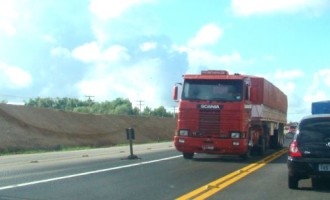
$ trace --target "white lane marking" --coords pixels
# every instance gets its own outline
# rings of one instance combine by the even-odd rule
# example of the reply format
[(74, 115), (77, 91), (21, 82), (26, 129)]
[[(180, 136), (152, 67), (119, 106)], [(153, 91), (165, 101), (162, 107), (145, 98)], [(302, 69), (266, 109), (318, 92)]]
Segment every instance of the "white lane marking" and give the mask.
[(182, 157), (182, 155), (178, 155), (178, 156), (169, 157), (156, 160), (147, 161), (133, 164), (121, 166), (110, 168), (103, 169), (92, 171), (81, 173), (65, 176), (58, 177), (29, 182), (17, 184), (6, 186), (0, 187), (0, 191), (2, 190), (6, 190), (15, 188), (33, 185), (50, 182), (66, 179), (74, 178), (76, 177), (83, 176), (100, 173), (110, 171), (126, 168), (130, 168), (131, 167), (144, 165), (159, 162), (169, 160), (177, 158)]

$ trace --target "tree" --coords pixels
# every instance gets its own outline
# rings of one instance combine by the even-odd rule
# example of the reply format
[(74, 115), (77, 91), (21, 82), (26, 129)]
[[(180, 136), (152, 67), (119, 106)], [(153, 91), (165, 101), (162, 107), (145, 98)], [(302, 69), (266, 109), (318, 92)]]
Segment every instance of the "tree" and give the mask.
[(146, 106), (143, 111), (142, 114), (142, 115), (149, 116), (152, 114), (152, 109), (147, 106)]
[(170, 117), (173, 115), (167, 112), (165, 108), (161, 106), (153, 110), (149, 107), (145, 107), (142, 113), (140, 113), (140, 109), (135, 107), (133, 110), (132, 104), (129, 99), (117, 98), (113, 101), (97, 102), (90, 103), (92, 102), (88, 100), (82, 101), (78, 99), (72, 98), (42, 98), (38, 97), (34, 99), (29, 99), (29, 101), (24, 104), (30, 106), (46, 108), (58, 109), (68, 111), (87, 113), (107, 114), (130, 115), (136, 115), (143, 114), (141, 115), (148, 116)]
[(73, 109), (74, 112), (85, 113), (90, 113), (90, 108), (88, 107), (77, 107)]
[(172, 116), (172, 114), (167, 112), (164, 106), (159, 106), (161, 107), (156, 108), (152, 111), (152, 115), (155, 116), (164, 117), (168, 117)]

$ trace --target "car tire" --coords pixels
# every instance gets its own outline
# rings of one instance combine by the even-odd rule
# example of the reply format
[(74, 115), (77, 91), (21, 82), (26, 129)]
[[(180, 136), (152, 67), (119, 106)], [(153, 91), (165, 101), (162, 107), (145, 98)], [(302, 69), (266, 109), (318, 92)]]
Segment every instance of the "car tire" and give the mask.
[(288, 187), (291, 189), (298, 189), (298, 183), (299, 179), (297, 177), (290, 175), (288, 177)]
[(193, 159), (194, 155), (194, 153), (183, 153), (183, 158), (186, 159)]
[(320, 184), (321, 180), (316, 178), (311, 178), (312, 187), (313, 189), (317, 189), (321, 187), (321, 182)]

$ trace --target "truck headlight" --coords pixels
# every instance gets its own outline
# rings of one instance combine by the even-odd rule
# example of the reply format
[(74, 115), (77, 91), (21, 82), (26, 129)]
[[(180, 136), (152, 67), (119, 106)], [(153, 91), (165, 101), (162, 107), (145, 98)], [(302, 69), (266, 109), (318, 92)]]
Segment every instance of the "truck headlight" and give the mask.
[(237, 138), (235, 139), (240, 138), (240, 133), (238, 132), (231, 132), (231, 138)]
[(189, 131), (187, 130), (179, 130), (179, 134), (177, 135), (182, 136), (188, 136), (189, 135)]
[(239, 146), (241, 144), (238, 142), (233, 142), (233, 146)]

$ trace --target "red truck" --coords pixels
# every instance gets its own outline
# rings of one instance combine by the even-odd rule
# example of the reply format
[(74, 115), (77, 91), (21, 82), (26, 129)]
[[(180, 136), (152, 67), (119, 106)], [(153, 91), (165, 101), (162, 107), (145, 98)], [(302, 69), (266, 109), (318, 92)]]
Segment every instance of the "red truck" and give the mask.
[[(195, 153), (201, 153), (227, 155), (238, 155), (244, 158), (249, 157), (253, 151), (261, 155), (264, 154), (267, 148), (278, 148), (283, 146), (284, 138), (284, 127), (286, 123), (287, 111), (287, 98), (285, 94), (275, 86), (264, 78), (255, 76), (236, 74), (230, 74), (226, 71), (222, 70), (207, 70), (200, 73), (202, 74), (191, 74), (183, 75), (183, 83), (175, 84), (173, 91), (173, 99), (179, 103), (177, 126), (174, 138), (174, 144), (177, 150), (183, 153), (184, 159), (192, 159)], [(180, 99), (178, 99), (179, 88), (181, 91)]]

